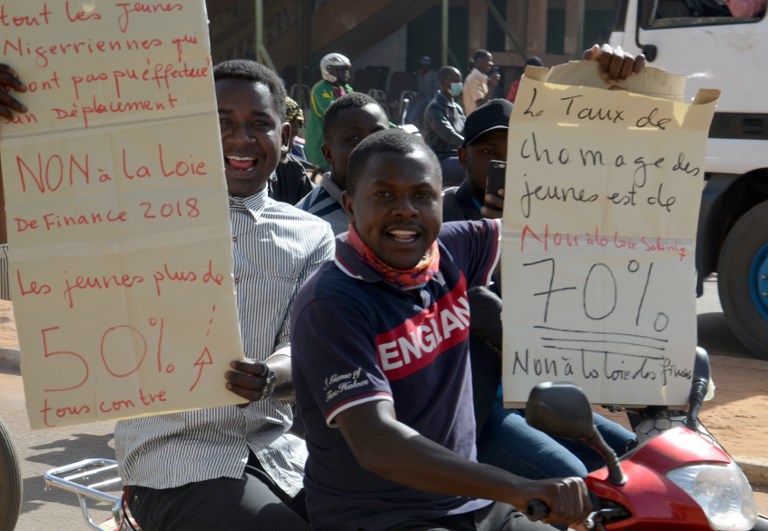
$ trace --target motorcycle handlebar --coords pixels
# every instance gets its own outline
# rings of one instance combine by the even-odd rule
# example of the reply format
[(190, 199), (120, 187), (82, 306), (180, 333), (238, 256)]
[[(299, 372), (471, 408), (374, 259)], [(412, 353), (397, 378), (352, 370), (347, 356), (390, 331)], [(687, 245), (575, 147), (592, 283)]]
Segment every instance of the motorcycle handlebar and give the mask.
[(694, 363), (691, 390), (689, 396), (689, 404), (686, 425), (692, 430), (698, 429), (698, 415), (708, 388), (710, 377), (710, 366), (707, 353), (704, 349), (697, 347)]
[(547, 516), (550, 512), (549, 508), (547, 504), (541, 500), (537, 499), (532, 499), (526, 504), (525, 513), (528, 518), (532, 521), (537, 521), (541, 520)]

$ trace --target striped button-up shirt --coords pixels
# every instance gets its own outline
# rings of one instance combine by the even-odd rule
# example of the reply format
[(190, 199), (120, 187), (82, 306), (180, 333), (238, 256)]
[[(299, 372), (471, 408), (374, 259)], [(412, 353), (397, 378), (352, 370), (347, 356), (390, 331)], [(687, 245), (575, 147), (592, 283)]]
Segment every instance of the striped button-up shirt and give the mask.
[[(250, 403), (247, 407), (228, 406), (119, 421), (115, 430), (116, 454), (124, 484), (163, 489), (221, 477), (238, 478), (242, 476), (250, 449), (280, 487), (292, 497), (302, 488), (306, 448), (302, 440), (288, 433), (293, 419), (289, 403), (269, 400)], [(334, 242), (330, 226), (319, 218), (268, 198), (266, 189), (248, 198), (230, 198), (230, 213), (233, 237), (234, 277), (241, 334), (246, 357), (263, 361), (277, 351), (289, 353), (290, 309), (299, 287), (320, 264), (333, 258)]]
[(330, 172), (326, 172), (318, 185), (295, 205), (300, 209), (315, 215), (329, 223), (335, 235), (348, 231), (349, 227), (349, 221), (346, 213), (342, 205), (342, 195), (344, 191), (332, 180)]

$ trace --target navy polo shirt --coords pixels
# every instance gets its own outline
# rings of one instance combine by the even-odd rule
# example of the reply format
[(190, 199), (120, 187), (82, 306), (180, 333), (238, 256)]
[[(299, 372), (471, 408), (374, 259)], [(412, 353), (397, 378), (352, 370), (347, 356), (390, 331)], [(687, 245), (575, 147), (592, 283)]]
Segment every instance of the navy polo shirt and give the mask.
[(311, 523), (316, 529), (383, 529), (413, 518), (427, 520), (476, 510), (490, 502), (418, 491), (393, 483), (360, 467), (333, 421), (338, 413), (369, 401), (392, 400), (399, 420), (422, 435), (468, 459), (475, 460), (475, 430), (470, 370), (468, 361), (469, 315), (467, 288), (488, 284), (499, 257), (500, 222), (496, 220), (444, 223), (438, 239), (441, 254), (439, 272), (422, 287), (404, 290), (387, 283), (348, 246), (345, 235), (338, 237), (335, 262), (323, 265), (301, 289), (292, 309), (292, 336), (293, 376), (297, 401), (305, 426), (309, 457), (304, 476)]

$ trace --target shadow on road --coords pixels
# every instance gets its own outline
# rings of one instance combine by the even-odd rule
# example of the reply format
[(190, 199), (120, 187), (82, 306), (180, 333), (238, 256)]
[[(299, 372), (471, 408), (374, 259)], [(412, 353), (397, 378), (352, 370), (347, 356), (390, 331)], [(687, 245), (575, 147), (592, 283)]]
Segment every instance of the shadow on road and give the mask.
[[(96, 457), (114, 458), (114, 450), (110, 444), (113, 438), (112, 434), (95, 435), (80, 433), (76, 433), (66, 438), (48, 442), (48, 443), (29, 447), (31, 453), (26, 457), (27, 461), (43, 464), (46, 470), (52, 468), (74, 463), (81, 460)], [(22, 513), (30, 513), (47, 504), (54, 503), (71, 506), (78, 507), (78, 501), (75, 494), (57, 488), (46, 491), (42, 476), (24, 478), (23, 483), (24, 491)], [(97, 504), (90, 502), (88, 503), (105, 511), (111, 509), (105, 504)]]
[(11, 375), (20, 375), (20, 371), (19, 367), (3, 359), (0, 359), (0, 373)]
[(707, 350), (710, 355), (727, 355), (733, 357), (753, 359), (760, 360), (757, 356), (741, 344), (731, 330), (722, 312), (714, 312), (712, 313), (702, 313), (697, 316), (698, 340), (699, 345)]
[(46, 464), (51, 468), (75, 462), (83, 459), (95, 457), (109, 457), (114, 455), (114, 449), (108, 444), (113, 438), (112, 434), (99, 435), (81, 434), (72, 434), (68, 439), (62, 439), (45, 444), (31, 447), (33, 451), (49, 450), (48, 452), (32, 455), (26, 458), (30, 461)]

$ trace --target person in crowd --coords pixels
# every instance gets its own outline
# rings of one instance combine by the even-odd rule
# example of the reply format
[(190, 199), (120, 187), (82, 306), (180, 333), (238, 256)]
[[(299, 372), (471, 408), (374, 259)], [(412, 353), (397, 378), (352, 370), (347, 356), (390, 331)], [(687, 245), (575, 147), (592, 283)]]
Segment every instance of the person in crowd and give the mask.
[(327, 167), (322, 148), (324, 143), (323, 130), (323, 118), (328, 108), (336, 99), (353, 92), (353, 88), (348, 84), (351, 78), (351, 62), (347, 57), (339, 53), (329, 53), (320, 60), (320, 70), (322, 78), (311, 89), (305, 141), (305, 151), (307, 159), (316, 166), (323, 168)]
[(766, 11), (766, 0), (726, 0), (726, 3), (729, 10), (734, 17), (762, 17)]
[[(249, 528), (307, 530), (302, 485), (306, 448), (304, 441), (289, 433), (293, 417), (288, 399), (292, 397), (290, 333), (290, 309), (300, 285), (323, 263), (333, 257), (333, 235), (328, 224), (287, 204), (277, 202), (267, 197), (267, 182), (288, 147), (290, 127), (286, 120), (284, 85), (273, 71), (253, 61), (231, 60), (214, 66), (214, 78), (232, 228), (236, 295), (245, 359), (233, 361), (223, 380), (228, 388), (248, 403), (118, 421), (115, 428), (115, 448), (127, 506), (143, 530), (185, 530), (208, 529), (237, 530)], [(27, 108), (14, 99), (8, 90), (25, 91), (10, 67), (0, 64), (0, 108), (0, 116), (9, 117), (15, 112), (26, 112)]]
[[(603, 466), (604, 461), (597, 453), (582, 443), (555, 439), (529, 426), (524, 419), (524, 409), (504, 409), (500, 390), (502, 339), (501, 310), (501, 285), (499, 275), (495, 275), (491, 286), (479, 286), (468, 291), (471, 320), (469, 337), (476, 420), (478, 428), (478, 462), (491, 464), (530, 479), (575, 476), (586, 476), (587, 472)], [(443, 198), (443, 221), (475, 220), (500, 217), (503, 210), (502, 198), (486, 197), (488, 193), (495, 196), (496, 190), (486, 190), (489, 161), (506, 161), (507, 155), (508, 125), (513, 105), (505, 99), (493, 99), (479, 107), (467, 119), (463, 133), (465, 141), (459, 148), (459, 159), (466, 173), (465, 179), (460, 186), (444, 190)], [(634, 434), (622, 426), (596, 414), (594, 420), (604, 438), (619, 455), (625, 453), (628, 444), (635, 439)]]
[[(11, 92), (23, 93), (27, 91), (27, 87), (18, 77), (14, 70), (8, 65), (0, 63), (0, 117), (11, 120), (15, 113), (23, 113), (27, 111), (26, 106), (14, 97)], [(2, 176), (2, 169), (0, 166), (0, 299), (11, 301), (9, 274), (7, 227), (5, 213), (5, 203)]]
[[(267, 182), (287, 148), (290, 131), (285, 112), (285, 90), (277, 75), (266, 67), (253, 61), (233, 60), (217, 64), (213, 71), (233, 235), (234, 268), (240, 328), (246, 359), (232, 363), (234, 370), (227, 373), (227, 387), (250, 401), (242, 407), (230, 406), (118, 421), (115, 430), (115, 449), (129, 507), (143, 529), (243, 529), (256, 526), (275, 529), (303, 529), (307, 524), (290, 507), (301, 513), (304, 501), (292, 499), (300, 492), (306, 448), (302, 440), (288, 433), (293, 420), (290, 405), (283, 400), (292, 395), (288, 312), (299, 287), (318, 266), (330, 258), (334, 247), (329, 225), (287, 204), (267, 198)], [(246, 474), (246, 467), (256, 472)]]
[(302, 109), (292, 98), (286, 97), (286, 119), (290, 126), (290, 134), (288, 144), (288, 149), (283, 155), (274, 173), (268, 181), (268, 196), (278, 201), (288, 203), (293, 205), (313, 189), (314, 185), (307, 173), (306, 168), (308, 164), (304, 159), (294, 153), (295, 145), (295, 138), (304, 121)]
[(424, 114), (423, 136), (425, 142), (435, 153), (439, 160), (442, 173), (443, 182), (446, 187), (459, 184), (463, 178), (464, 173), (458, 161), (457, 148), (464, 142), (461, 132), (464, 128), (465, 116), (463, 111), (456, 99), (462, 92), (463, 86), (461, 74), (454, 66), (444, 66), (438, 72), (438, 78), (440, 89), (435, 95), (427, 107)]
[[(566, 525), (581, 521), (591, 506), (581, 477), (530, 480), (475, 460), (476, 428), (469, 363), (470, 308), (466, 290), (489, 285), (499, 259), (500, 220), (487, 218), (442, 224), (441, 174), (436, 156), (418, 137), (396, 130), (377, 132), (364, 139), (350, 155), (344, 206), (350, 218), (350, 230), (337, 238), (335, 261), (324, 265), (302, 288), (292, 311), (293, 372), (297, 403), (305, 423), (309, 457), (304, 478), (310, 522), (317, 530), (338, 529), (546, 529), (543, 524), (529, 522), (517, 509), (536, 497), (549, 505), (548, 524)], [(587, 57), (600, 62), (608, 79), (623, 78), (642, 67), (643, 61), (596, 46)]]
[[(513, 81), (510, 87), (506, 99), (510, 102), (514, 104), (521, 80), (522, 75)], [(527, 59), (523, 68), (523, 72), (527, 66), (537, 66), (541, 67), (544, 66), (540, 58), (536, 56), (534, 56)]]
[(679, 3), (671, 2), (660, 3), (657, 7), (654, 14), (655, 18), (684, 17), (761, 17), (765, 14), (766, 6), (766, 0), (687, 0)]
[(128, 505), (143, 530), (190, 529), (308, 529), (306, 522), (299, 516), (303, 511), (302, 480), (306, 449), (302, 440), (287, 432), (292, 425), (292, 410), (286, 399), (292, 396), (288, 313), (299, 287), (319, 265), (331, 258), (334, 245), (329, 225), (287, 204), (277, 202), (267, 197), (267, 182), (288, 147), (290, 127), (286, 122), (284, 87), (275, 73), (254, 61), (232, 60), (215, 65), (214, 76), (233, 237), (234, 273), (240, 326), (246, 359), (233, 362), (233, 370), (227, 373), (226, 387), (249, 401), (245, 405), (213, 408), (119, 421), (115, 429), (115, 448)]
[(492, 55), (488, 50), (480, 49), (473, 54), (473, 60), (474, 66), (464, 81), (463, 101), (464, 111), (467, 116), (473, 112), (476, 108), (494, 97), (494, 93), (500, 79), (500, 74), (495, 70)]
[(342, 205), (341, 197), (346, 187), (347, 166), (349, 155), (356, 145), (371, 133), (389, 128), (389, 122), (385, 111), (376, 100), (364, 93), (351, 93), (336, 100), (329, 108), (325, 115), (323, 123), (323, 133), (325, 140), (323, 152), (329, 171), (324, 174), (318, 186), (297, 203), (297, 207), (317, 216), (331, 224), (334, 235), (348, 230), (349, 221)]
[(417, 72), (417, 92), (409, 106), (406, 115), (405, 122), (409, 124), (416, 125), (419, 129), (423, 129), (423, 115), (427, 106), (440, 88), (437, 71), (432, 68), (432, 59), (428, 56), (423, 56), (419, 62), (419, 69)]
[[(224, 62), (213, 68), (233, 234), (234, 267), (241, 332), (246, 359), (233, 363), (233, 370), (227, 374), (227, 387), (250, 401), (243, 407), (231, 406), (119, 421), (115, 430), (116, 452), (130, 509), (143, 529), (198, 529), (203, 528), (242, 529), (248, 526), (301, 529), (307, 525), (290, 507), (301, 488), (305, 447), (301, 440), (287, 432), (293, 420), (290, 406), (282, 400), (291, 395), (290, 355), (288, 311), (299, 286), (332, 253), (333, 241), (328, 225), (290, 206), (267, 198), (267, 183), (288, 145), (290, 126), (286, 123), (284, 87), (272, 70), (252, 61), (237, 60)], [(246, 466), (252, 467), (257, 473), (246, 473)], [(295, 508), (301, 513), (302, 505), (300, 499)]]
[(289, 153), (294, 155), (299, 158), (306, 160), (306, 156), (304, 152), (304, 139), (298, 136), (301, 129), (305, 123), (303, 110), (297, 101), (287, 96), (286, 101), (286, 119), (291, 127), (291, 131), (289, 141)]
[(337, 238), (335, 263), (325, 264), (301, 289), (292, 313), (293, 371), (297, 403), (305, 425), (309, 455), (305, 478), (308, 512), (313, 529), (547, 529), (543, 524), (532, 523), (513, 507), (524, 507), (530, 499), (541, 499), (550, 506), (549, 522), (563, 524), (579, 521), (589, 513), (589, 497), (582, 478), (566, 478), (532, 481), (475, 461), (475, 427), (468, 356), (469, 312), (465, 289), (488, 284), (499, 259), (500, 222), (494, 219), (441, 225), (441, 173), (437, 158), (419, 137), (397, 129), (372, 134), (359, 144), (350, 156), (344, 205), (350, 217), (349, 232)]

